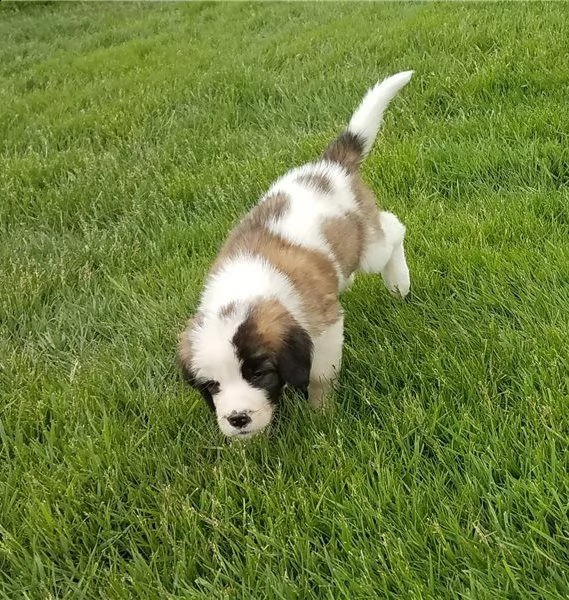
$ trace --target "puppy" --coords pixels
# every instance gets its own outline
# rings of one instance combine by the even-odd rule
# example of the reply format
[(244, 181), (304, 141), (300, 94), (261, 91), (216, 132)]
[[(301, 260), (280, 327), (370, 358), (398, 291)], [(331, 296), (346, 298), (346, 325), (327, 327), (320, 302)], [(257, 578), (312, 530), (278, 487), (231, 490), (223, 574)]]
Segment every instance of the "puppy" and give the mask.
[(379, 211), (373, 192), (360, 179), (358, 167), (371, 149), (378, 132), (384, 111), (400, 89), (410, 81), (413, 71), (408, 71), (389, 77), (369, 90), (353, 115), (346, 130), (329, 145), (320, 159), (290, 171), (277, 181), (229, 235), (209, 273), (197, 311), (180, 337), (178, 359), (186, 381), (199, 391), (216, 416), (221, 431), (227, 436), (249, 437), (265, 429), (270, 423), (285, 385), (300, 390), (314, 407), (323, 407), (340, 370), (343, 340), (343, 314), (338, 295), (351, 284), (357, 270), (381, 274), (388, 290), (405, 298), (411, 285), (403, 247), (405, 228), (393, 213)]

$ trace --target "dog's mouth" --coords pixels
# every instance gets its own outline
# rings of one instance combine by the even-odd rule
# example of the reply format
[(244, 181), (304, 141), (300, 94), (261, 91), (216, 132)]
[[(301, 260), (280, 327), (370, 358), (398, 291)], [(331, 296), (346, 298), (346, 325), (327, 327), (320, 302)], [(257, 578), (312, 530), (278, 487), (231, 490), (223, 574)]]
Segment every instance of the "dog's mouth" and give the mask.
[(241, 438), (242, 439), (246, 439), (252, 437), (256, 434), (260, 432), (258, 431), (252, 430), (248, 430), (246, 431), (238, 431), (233, 437)]
[(229, 436), (231, 438), (244, 440), (242, 439), (249, 439), (254, 437), (266, 430), (266, 427), (261, 429), (256, 429), (240, 430), (235, 432)]

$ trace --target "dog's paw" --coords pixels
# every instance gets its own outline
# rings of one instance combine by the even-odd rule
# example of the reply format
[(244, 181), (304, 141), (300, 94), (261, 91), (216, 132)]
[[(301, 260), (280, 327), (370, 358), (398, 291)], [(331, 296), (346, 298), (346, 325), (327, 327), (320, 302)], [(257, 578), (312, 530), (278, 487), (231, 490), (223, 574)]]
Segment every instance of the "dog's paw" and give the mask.
[(386, 287), (392, 295), (404, 299), (408, 294), (410, 290), (410, 275), (406, 264), (401, 262), (397, 264), (390, 264), (382, 273), (382, 278)]
[(331, 403), (330, 395), (331, 397), (332, 386), (327, 382), (315, 381), (311, 381), (308, 388), (308, 398), (309, 404), (313, 409), (321, 411), (326, 411), (330, 409)]

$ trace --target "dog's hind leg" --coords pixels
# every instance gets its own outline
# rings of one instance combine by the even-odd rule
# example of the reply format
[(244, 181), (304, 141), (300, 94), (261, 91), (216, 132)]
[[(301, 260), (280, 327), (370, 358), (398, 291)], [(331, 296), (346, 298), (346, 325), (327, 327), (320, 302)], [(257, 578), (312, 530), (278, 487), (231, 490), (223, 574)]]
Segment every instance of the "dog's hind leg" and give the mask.
[(404, 247), (405, 227), (393, 213), (379, 211), (377, 227), (373, 228), (366, 248), (363, 254), (360, 266), (362, 271), (370, 273), (381, 273), (384, 282), (389, 291), (404, 298), (410, 290), (410, 277), (405, 255)]

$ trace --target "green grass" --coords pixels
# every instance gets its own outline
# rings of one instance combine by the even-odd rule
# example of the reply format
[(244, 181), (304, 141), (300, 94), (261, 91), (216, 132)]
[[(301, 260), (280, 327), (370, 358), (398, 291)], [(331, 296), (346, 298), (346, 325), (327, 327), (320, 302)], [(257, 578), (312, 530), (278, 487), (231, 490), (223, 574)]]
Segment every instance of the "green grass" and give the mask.
[[(48, 4), (1, 4), (0, 23), (0, 596), (11, 599), (140, 598), (346, 599), (367, 598), (440, 599), (565, 598), (569, 597), (569, 110), (569, 23), (565, 4)], [(318, 416), (292, 398), (271, 435), (244, 444), (225, 444), (201, 399), (181, 384), (173, 361), (176, 335), (196, 303), (205, 272), (228, 228), (284, 170), (314, 157), (343, 126), (366, 87), (387, 74), (410, 67), (417, 75), (390, 108), (382, 135), (363, 171), (384, 207), (397, 213), (408, 226), (408, 256), (413, 278), (412, 298), (403, 304), (391, 298), (377, 277), (361, 277), (343, 299), (347, 314), (344, 364), (334, 417)]]

